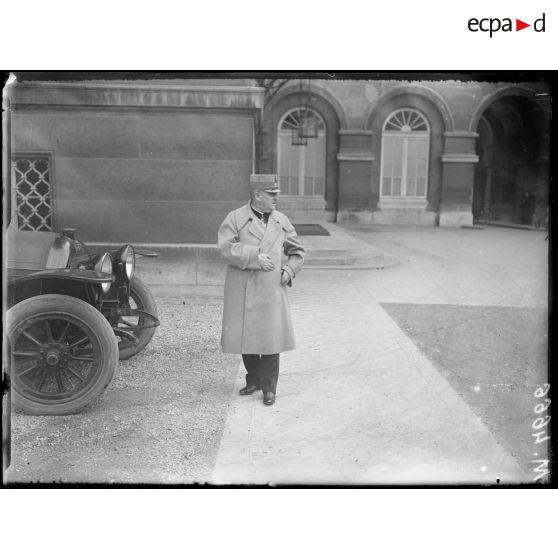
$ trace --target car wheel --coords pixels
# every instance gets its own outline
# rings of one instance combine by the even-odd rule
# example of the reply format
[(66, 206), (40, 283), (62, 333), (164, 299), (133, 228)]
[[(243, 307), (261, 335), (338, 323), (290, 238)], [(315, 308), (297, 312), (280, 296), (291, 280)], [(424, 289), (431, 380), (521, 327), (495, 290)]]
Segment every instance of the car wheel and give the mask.
[[(119, 349), (119, 357), (122, 361), (128, 359), (141, 351), (151, 340), (155, 332), (155, 327), (150, 327), (150, 320), (146, 317), (125, 316), (121, 318), (116, 331), (116, 335), (119, 336), (119, 328), (123, 325), (123, 330), (132, 333), (133, 337), (128, 335), (124, 336), (120, 336)], [(134, 276), (130, 282), (130, 305), (132, 309), (146, 312), (157, 319), (157, 308), (155, 300), (150, 290), (142, 280)]]
[(50, 415), (74, 414), (94, 400), (110, 382), (118, 361), (118, 349), (117, 340), (108, 321), (96, 308), (79, 299), (64, 295), (49, 294), (36, 296), (19, 302), (7, 312), (7, 331), (12, 350), (12, 361), (11, 380), (13, 405), (29, 414)]

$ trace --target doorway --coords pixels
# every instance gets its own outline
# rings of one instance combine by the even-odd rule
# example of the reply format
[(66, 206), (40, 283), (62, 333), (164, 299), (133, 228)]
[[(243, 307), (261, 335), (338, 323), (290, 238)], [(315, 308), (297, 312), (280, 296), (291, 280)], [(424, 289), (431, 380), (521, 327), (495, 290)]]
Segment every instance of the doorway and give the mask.
[[(279, 184), (282, 191), (282, 196), (295, 196), (301, 198), (317, 198), (323, 201), (325, 193), (326, 171), (326, 140), (327, 132), (323, 118), (315, 111), (306, 107), (298, 107), (287, 112), (280, 120), (278, 126), (277, 151), (278, 162), (277, 166)], [(301, 145), (292, 145), (292, 132), (299, 128), (302, 116), (309, 113), (317, 120), (317, 138), (309, 138)]]
[(478, 126), (477, 152), (479, 156), (479, 162), (475, 171), (473, 197), (473, 218), (476, 223), (510, 224), (538, 228), (548, 227), (549, 120), (544, 110), (535, 102), (525, 97), (517, 96), (507, 96), (494, 101), (482, 114)]

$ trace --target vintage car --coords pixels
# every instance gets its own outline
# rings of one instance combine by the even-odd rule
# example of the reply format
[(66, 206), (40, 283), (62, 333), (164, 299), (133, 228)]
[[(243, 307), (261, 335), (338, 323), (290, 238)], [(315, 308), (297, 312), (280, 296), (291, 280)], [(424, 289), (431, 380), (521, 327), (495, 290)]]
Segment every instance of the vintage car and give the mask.
[(64, 229), (62, 233), (25, 231), (9, 227), (7, 231), (7, 334), (11, 348), (10, 370), (12, 402), (14, 406), (30, 414), (58, 415), (75, 413), (94, 400), (110, 382), (119, 359), (127, 359), (141, 351), (150, 341), (159, 323), (155, 301), (148, 287), (134, 274), (136, 256), (156, 257), (156, 253), (136, 249), (128, 244), (111, 251), (92, 250), (76, 238), (74, 229)]

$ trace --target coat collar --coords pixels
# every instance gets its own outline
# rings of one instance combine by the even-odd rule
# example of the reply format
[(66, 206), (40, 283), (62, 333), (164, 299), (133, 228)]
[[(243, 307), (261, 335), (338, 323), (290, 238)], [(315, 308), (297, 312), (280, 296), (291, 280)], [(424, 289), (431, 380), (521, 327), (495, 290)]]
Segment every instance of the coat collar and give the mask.
[(259, 219), (256, 218), (250, 206), (250, 201), (247, 204), (239, 208), (239, 222), (238, 224), (240, 229), (249, 224), (249, 232), (253, 234), (260, 240), (263, 251), (267, 250), (273, 244), (279, 233), (281, 228), (281, 223), (277, 213), (274, 209), (271, 213), (266, 227), (263, 226)]
[(237, 210), (238, 220), (238, 225), (240, 229), (246, 226), (247, 222), (253, 219), (254, 215), (250, 207), (250, 201), (247, 204), (241, 207)]

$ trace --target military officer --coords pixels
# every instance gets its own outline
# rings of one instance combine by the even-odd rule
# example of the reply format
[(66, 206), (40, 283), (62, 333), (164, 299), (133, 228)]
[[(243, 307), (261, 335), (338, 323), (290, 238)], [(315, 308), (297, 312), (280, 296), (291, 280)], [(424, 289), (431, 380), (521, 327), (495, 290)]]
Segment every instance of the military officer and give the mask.
[(240, 395), (249, 395), (259, 390), (263, 390), (263, 404), (274, 405), (279, 371), (279, 354), (295, 348), (294, 334), (287, 292), (303, 264), (305, 251), (299, 240), (295, 229), (287, 217), (276, 209), (280, 191), (278, 187), (276, 175), (252, 175), (250, 181), (250, 202), (229, 213), (218, 230), (218, 243), (220, 251), (228, 263), (224, 291), (224, 305), (222, 329), (222, 347), (224, 352), (241, 354), (246, 371), (246, 386), (240, 390)]

